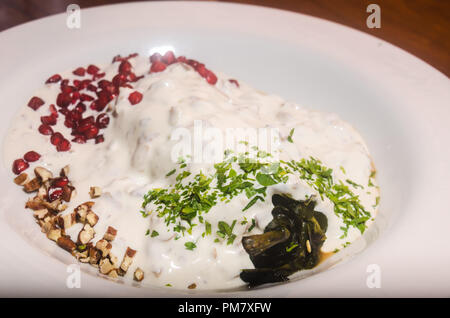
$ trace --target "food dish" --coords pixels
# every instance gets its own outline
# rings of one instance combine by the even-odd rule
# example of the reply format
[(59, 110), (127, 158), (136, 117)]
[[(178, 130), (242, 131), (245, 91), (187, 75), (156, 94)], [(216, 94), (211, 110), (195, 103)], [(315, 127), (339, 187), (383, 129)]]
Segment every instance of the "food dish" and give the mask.
[[(125, 276), (133, 260), (146, 275), (143, 280), (157, 286), (215, 289), (239, 287), (245, 282), (254, 285), (283, 281), (300, 269), (313, 269), (325, 254), (336, 253), (361, 236), (374, 220), (380, 199), (373, 166), (365, 142), (354, 129), (335, 115), (311, 111), (276, 96), (262, 93), (239, 81), (221, 74), (217, 76), (202, 63), (167, 51), (144, 57), (134, 54), (114, 57), (112, 63), (102, 67), (92, 64), (50, 76), (17, 116), (5, 140), (5, 160), (11, 162), (16, 184), (32, 195), (26, 205), (47, 237), (81, 261), (99, 268), (100, 273), (114, 277)], [(117, 255), (126, 255), (120, 264)], [(141, 208), (143, 218), (135, 217)], [(59, 177), (54, 174), (63, 168)]]
[[(383, 42), (378, 42), (371, 38), (363, 36), (354, 32), (348, 32), (343, 30), (337, 26), (332, 25), (308, 18), (301, 18), (302, 22), (294, 22), (296, 18), (289, 19), (290, 14), (282, 14), (283, 19), (287, 19), (294, 25), (303, 26), (305, 30), (313, 30), (314, 35), (323, 34), (328, 40), (330, 32), (334, 32), (335, 38), (342, 42), (337, 46), (333, 54), (334, 58), (327, 64), (324, 60), (320, 60), (320, 54), (324, 54), (325, 50), (321, 50), (320, 45), (327, 46), (332, 43), (324, 44), (327, 41), (320, 41), (321, 38), (304, 36), (300, 45), (296, 40), (288, 40), (282, 37), (283, 32), (277, 27), (270, 30), (265, 30), (265, 36), (269, 37), (276, 34), (279, 40), (287, 40), (290, 45), (284, 46), (276, 41), (270, 43), (274, 43), (274, 47), (283, 47), (279, 54), (285, 54), (285, 57), (289, 57), (290, 63), (300, 63), (305, 81), (296, 87), (300, 87), (303, 98), (298, 97), (294, 98), (296, 90), (291, 90), (285, 85), (290, 77), (295, 73), (298, 77), (298, 72), (284, 74), (283, 78), (277, 81), (271, 81), (263, 80), (264, 77), (245, 74), (261, 74), (251, 65), (262, 65), (255, 59), (254, 64), (246, 62), (245, 72), (242, 63), (237, 63), (242, 54), (230, 55), (226, 62), (221, 62), (220, 67), (214, 66), (214, 69), (222, 69), (239, 78), (243, 78), (245, 82), (251, 82), (253, 86), (260, 87), (267, 91), (273, 91), (292, 100), (292, 99), (305, 101), (306, 106), (317, 105), (318, 108), (325, 109), (331, 107), (327, 110), (338, 112), (344, 118), (357, 125), (357, 127), (367, 139), (374, 155), (374, 159), (380, 172), (379, 176), (383, 191), (383, 199), (379, 217), (381, 216), (380, 220), (387, 220), (391, 225), (395, 218), (389, 217), (389, 211), (399, 211), (398, 206), (408, 206), (408, 228), (414, 223), (418, 214), (418, 207), (423, 206), (418, 199), (412, 198), (407, 194), (418, 191), (418, 185), (423, 183), (423, 179), (419, 182), (410, 182), (413, 180), (417, 180), (415, 174), (407, 173), (413, 166), (416, 171), (420, 171), (420, 167), (426, 161), (423, 156), (417, 154), (411, 150), (409, 140), (420, 131), (422, 137), (413, 139), (421, 146), (424, 136), (430, 136), (430, 134), (420, 120), (423, 116), (416, 116), (412, 109), (416, 110), (416, 106), (420, 100), (423, 100), (423, 96), (414, 95), (414, 90), (409, 89), (416, 84), (406, 80), (404, 76), (397, 75), (409, 69), (414, 69), (418, 77), (426, 75), (427, 83), (434, 83), (428, 87), (427, 85), (427, 95), (433, 92), (433, 96), (441, 96), (437, 101), (433, 99), (435, 107), (439, 107), (439, 100), (443, 99), (443, 91), (439, 91), (446, 85), (439, 73), (436, 74), (418, 61), (411, 57), (391, 47)], [(369, 249), (355, 261), (345, 266), (337, 267), (330, 271), (321, 273), (321, 275), (316, 275), (300, 282), (276, 287), (271, 287), (267, 293), (274, 293), (281, 292), (280, 287), (285, 292), (295, 293), (295, 295), (301, 295), (303, 289), (307, 287), (309, 295), (319, 294), (320, 287), (333, 285), (333, 283), (342, 279), (346, 279), (346, 290), (348, 294), (358, 291), (364, 293), (374, 292), (371, 290), (366, 290), (365, 285), (359, 288), (356, 277), (353, 279), (344, 273), (352, 272), (352, 269), (359, 268), (356, 272), (360, 272), (363, 277), (365, 274), (365, 267), (370, 261), (379, 263), (382, 269), (388, 272), (394, 262), (395, 254), (391, 254), (389, 258), (392, 261), (387, 261), (388, 257), (380, 259), (376, 257), (371, 258), (373, 254), (380, 255), (380, 245), (383, 246), (383, 252), (395, 248), (396, 244), (401, 244), (402, 240), (398, 238), (406, 236), (411, 237), (408, 233), (406, 228), (402, 226), (403, 222), (401, 220), (399, 225), (391, 228), (389, 244), (385, 243), (382, 235), (376, 243), (378, 247)], [(314, 89), (308, 90), (312, 86), (307, 83), (314, 82), (315, 74), (324, 74), (323, 72), (319, 73), (312, 72), (308, 67), (308, 63), (312, 65), (321, 65), (327, 71), (328, 79), (320, 75), (320, 82), (323, 83), (322, 88), (328, 89), (327, 94), (320, 94)], [(257, 36), (247, 37), (243, 36), (241, 37), (234, 37), (233, 41), (246, 38), (246, 41), (253, 38), (250, 42), (254, 49), (261, 52), (257, 55), (252, 56), (267, 61), (269, 51), (259, 50), (267, 45), (267, 37), (264, 45), (257, 40)], [(358, 43), (365, 43), (365, 46), (358, 48), (365, 53), (358, 54), (358, 59), (350, 58), (357, 53), (350, 54), (345, 48), (344, 43), (350, 44), (355, 37), (358, 38)], [(40, 72), (45, 71), (51, 74), (67, 67), (67, 60), (56, 61), (56, 65), (53, 61), (51, 66), (42, 64)], [(405, 101), (388, 87), (409, 87), (408, 91), (416, 97), (416, 99)], [(389, 63), (380, 65), (378, 63), (376, 70), (370, 67), (369, 61), (392, 60), (394, 55), (396, 63), (395, 71), (401, 66), (402, 72), (398, 73), (394, 72)], [(205, 46), (198, 50), (203, 53), (189, 54), (191, 56), (198, 56), (198, 58), (206, 62), (208, 66), (215, 64), (207, 58), (214, 55), (205, 54)], [(103, 60), (112, 54), (109, 52), (118, 52), (109, 47), (102, 53), (97, 56), (93, 56), (90, 60)], [(343, 98), (336, 103), (330, 103), (330, 101), (321, 100), (318, 96), (332, 96), (337, 97), (341, 94), (351, 98)], [(8, 222), (13, 222), (13, 228), (26, 229), (25, 224), (21, 218), (19, 222), (14, 223), (8, 214), (4, 214), (8, 218)], [(4, 234), (16, 240), (17, 246), (21, 246), (21, 239), (16, 237), (14, 233), (5, 228)], [(5, 283), (4, 286), (13, 286), (15, 291), (21, 289), (6, 277), (2, 277)], [(177, 52), (188, 52), (182, 41), (175, 44), (177, 47)], [(388, 289), (388, 293), (403, 292), (402, 288), (391, 285)], [(258, 16), (260, 19), (271, 17), (267, 10), (261, 9)], [(240, 22), (245, 20), (244, 15), (250, 13), (244, 9), (236, 15)], [(378, 48), (377, 53), (378, 57), (369, 54), (370, 48), (377, 47), (378, 43), (383, 43)], [(445, 185), (428, 180), (430, 182), (437, 185), (433, 188), (439, 193), (440, 189), (445, 189)], [(375, 87), (364, 81), (367, 79), (368, 74), (370, 74), (371, 81), (377, 83), (376, 90), (368, 87)], [(413, 122), (416, 130), (414, 133), (406, 126), (405, 122)], [(10, 103), (13, 101), (7, 91), (3, 90), (6, 102)], [(278, 73), (269, 68), (264, 70), (273, 77)], [(404, 273), (397, 272), (399, 279), (407, 279), (408, 275)], [(447, 152), (439, 150), (439, 155), (434, 157), (445, 158)], [(253, 291), (254, 295), (264, 295), (265, 288), (257, 291)], [(407, 205), (400, 204), (405, 196), (414, 201), (408, 201)], [(330, 83), (339, 84), (339, 93), (333, 89)], [(112, 9), (106, 9), (104, 13), (114, 15), (116, 11)], [(59, 253), (52, 251), (48, 251), (57, 257), (66, 261)], [(21, 86), (21, 91), (25, 90), (32, 91), (31, 86), (27, 88), (26, 84)], [(220, 43), (216, 42), (215, 50), (216, 54), (220, 51)], [(34, 74), (36, 83), (45, 79), (40, 78), (38, 74)], [(319, 59), (322, 64), (311, 64), (309, 63), (315, 59)], [(289, 287), (290, 285), (295, 286), (300, 283), (303, 288), (294, 289)], [(117, 289), (111, 287), (110, 293), (122, 293)], [(130, 42), (121, 49), (125, 52), (130, 48)], [(409, 250), (408, 245), (403, 244), (402, 249), (405, 253)], [(5, 111), (5, 117), (12, 118), (11, 112)], [(433, 145), (427, 144), (427, 148), (432, 147), (429, 153), (436, 150)], [(90, 12), (86, 11), (86, 21), (90, 21)], [(356, 64), (360, 63), (358, 67), (359, 71), (355, 73), (353, 68)], [(435, 291), (445, 291), (444, 287), (435, 287)], [(389, 77), (389, 85), (380, 84)], [(81, 41), (89, 41), (89, 35), (82, 33), (86, 38)], [(425, 282), (420, 277), (414, 281), (419, 283)], [(222, 38), (222, 45), (228, 45), (227, 40)], [(79, 60), (74, 62), (79, 65), (86, 62)], [(46, 264), (48, 261), (41, 259), (39, 264)], [(409, 112), (403, 112), (406, 108), (401, 107), (408, 105)], [(421, 178), (425, 176), (423, 172), (416, 176)], [(141, 36), (138, 31), (136, 38), (142, 40)], [(437, 123), (434, 128), (439, 130), (441, 126)], [(295, 55), (300, 53), (301, 59), (296, 59)], [(427, 193), (426, 189), (421, 189), (420, 193)], [(284, 25), (278, 21), (273, 25)], [(312, 50), (315, 54), (309, 54), (307, 50)], [(435, 115), (429, 114), (428, 118), (434, 118)], [(260, 24), (258, 28), (260, 31), (264, 29)], [(420, 246), (420, 242), (415, 241), (416, 246)], [(30, 255), (35, 255), (34, 251), (29, 251)], [(419, 266), (420, 262), (415, 263), (413, 266)], [(439, 134), (445, 136), (445, 130)], [(375, 232), (380, 228), (380, 224), (378, 224)], [(316, 97), (315, 101), (311, 100), (312, 96)], [(435, 286), (439, 286), (437, 278)], [(395, 104), (393, 101), (392, 96), (395, 96)], [(301, 60), (309, 62), (302, 64)], [(405, 140), (404, 135), (410, 136)], [(441, 273), (440, 278), (442, 278), (445, 274)], [(233, 33), (231, 28), (227, 32)], [(383, 92), (383, 94), (373, 93), (375, 92)], [(440, 166), (440, 162), (433, 165)], [(346, 73), (342, 73), (341, 70), (346, 70)], [(157, 7), (160, 9), (164, 11), (163, 7)], [(125, 285), (119, 287), (126, 289)], [(43, 248), (41, 243), (38, 248)], [(9, 69), (5, 64), (5, 70)], [(233, 65), (239, 65), (239, 67), (233, 67)], [(341, 81), (344, 77), (347, 81)], [(356, 251), (353, 249), (350, 255)], [(103, 285), (99, 281), (98, 286)], [(139, 293), (139, 291), (135, 291), (131, 293)], [(96, 33), (91, 31), (92, 36)], [(287, 70), (289, 66), (282, 69)], [(403, 60), (397, 57), (402, 56)], [(358, 264), (363, 265), (357, 268)], [(132, 12), (126, 10), (122, 12)], [(242, 16), (242, 21), (238, 18)], [(206, 23), (203, 19), (201, 23)], [(13, 34), (17, 38), (18, 34)], [(397, 84), (393, 86), (393, 81)], [(24, 98), (24, 103), (28, 102)], [(386, 245), (390, 245), (388, 250)], [(165, 293), (158, 291), (159, 294)], [(138, 18), (137, 21), (143, 21)], [(337, 74), (344, 74), (346, 74), (341, 76)], [(10, 86), (4, 86), (5, 89)], [(413, 160), (406, 158), (415, 158)], [(404, 133), (408, 130), (408, 134)], [(395, 235), (395, 239), (391, 238)], [(331, 293), (333, 289), (329, 289)], [(148, 31), (146, 35), (149, 36)], [(295, 52), (295, 54), (288, 53)], [(361, 82), (361, 75), (363, 79)], [(415, 206), (413, 209), (411, 205)], [(444, 258), (444, 265), (446, 261)]]

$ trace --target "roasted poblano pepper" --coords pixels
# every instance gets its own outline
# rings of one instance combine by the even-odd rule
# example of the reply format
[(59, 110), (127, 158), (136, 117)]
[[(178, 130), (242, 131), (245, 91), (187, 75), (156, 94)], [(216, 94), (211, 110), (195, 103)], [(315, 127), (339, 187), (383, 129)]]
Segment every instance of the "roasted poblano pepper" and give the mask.
[(288, 276), (298, 271), (315, 267), (320, 259), (320, 249), (326, 238), (325, 233), (327, 229), (327, 217), (321, 212), (314, 211), (316, 203), (312, 198), (303, 201), (295, 200), (285, 194), (274, 194), (271, 199), (274, 206), (272, 211), (273, 219), (266, 227), (263, 234), (243, 237), (242, 243), (256, 269), (244, 269), (239, 276), (251, 286), (288, 280)]

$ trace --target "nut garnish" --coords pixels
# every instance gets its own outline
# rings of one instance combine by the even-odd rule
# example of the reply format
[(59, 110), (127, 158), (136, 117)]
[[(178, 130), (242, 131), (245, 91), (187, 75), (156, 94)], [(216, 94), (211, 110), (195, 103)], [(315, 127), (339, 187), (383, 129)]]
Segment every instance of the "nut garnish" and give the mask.
[(36, 167), (34, 170), (34, 171), (36, 175), (40, 180), (41, 182), (45, 182), (52, 178), (53, 178), (53, 174), (48, 170), (42, 167)]
[(62, 248), (71, 253), (76, 249), (76, 244), (71, 240), (69, 236), (62, 236), (57, 239), (57, 244)]
[(64, 215), (65, 216), (58, 216), (57, 218), (57, 222), (60, 228), (65, 229), (67, 229), (73, 226), (76, 222), (76, 216), (75, 212), (72, 212), (72, 213)]
[[(42, 167), (35, 167), (36, 178), (29, 180), (27, 174), (23, 173), (15, 178), (14, 182), (19, 185), (23, 185), (25, 192), (38, 192), (35, 196), (26, 202), (25, 207), (34, 210), (33, 214), (43, 233), (51, 240), (56, 242), (58, 246), (71, 253), (80, 263), (88, 263), (98, 268), (100, 272), (114, 278), (125, 275), (132, 263), (136, 251), (128, 247), (119, 266), (118, 258), (111, 253), (112, 244), (117, 234), (117, 230), (113, 227), (109, 226), (103, 238), (96, 242), (95, 247), (92, 242), (96, 234), (94, 228), (99, 219), (98, 215), (91, 210), (96, 202), (90, 201), (84, 202), (76, 207), (73, 212), (62, 215), (57, 215), (68, 208), (64, 202), (69, 202), (74, 199), (76, 190), (68, 179), (69, 167), (67, 166), (62, 169), (58, 178), (53, 178), (53, 174), (48, 170)], [(77, 244), (64, 231), (77, 223), (82, 223), (83, 227), (78, 234)], [(98, 197), (102, 194), (100, 187), (91, 187), (90, 192), (92, 198)], [(141, 281), (144, 277), (144, 272), (138, 268), (134, 274), (134, 280)], [(62, 193), (54, 193), (55, 186), (63, 189)]]
[(18, 185), (22, 186), (29, 181), (28, 175), (25, 173), (21, 173), (20, 175), (15, 178), (14, 177), (14, 182)]
[(67, 185), (63, 187), (63, 191), (62, 198), (64, 201), (69, 202), (75, 197), (76, 192), (74, 187), (72, 186)]
[(88, 243), (93, 239), (95, 235), (95, 231), (94, 230), (89, 224), (85, 224), (82, 230), (79, 232), (78, 237), (78, 243), (79, 243), (84, 245)]
[(90, 187), (90, 191), (89, 193), (91, 198), (96, 198), (101, 196), (102, 192), (100, 187), (96, 186), (92, 187)]
[(100, 239), (96, 244), (96, 248), (101, 252), (101, 256), (104, 258), (107, 257), (112, 247), (111, 243), (103, 239)]
[(117, 278), (118, 277), (118, 273), (116, 269), (113, 269), (113, 270), (109, 272), (108, 276), (113, 278)]
[(36, 178), (35, 178), (30, 181), (24, 184), (23, 187), (24, 191), (28, 193), (34, 192), (38, 190), (40, 188), (41, 184), (41, 182)]
[(103, 239), (104, 239), (111, 242), (112, 241), (114, 240), (117, 234), (117, 230), (114, 228), (110, 226), (107, 229), (106, 233), (104, 234)]
[(50, 229), (47, 233), (47, 238), (56, 242), (61, 238), (63, 234), (62, 229), (54, 228), (52, 229)]
[(101, 253), (96, 247), (92, 246), (90, 246), (89, 249), (89, 259), (90, 257), (89, 263), (93, 265), (94, 265), (98, 264), (101, 258)]
[(44, 217), (48, 214), (48, 210), (44, 208), (45, 209), (39, 209), (34, 211), (33, 216), (34, 214), (35, 218), (40, 219), (44, 219)]
[(143, 280), (144, 278), (144, 272), (139, 267), (135, 270), (134, 275), (134, 280), (139, 282)]
[(70, 173), (70, 169), (69, 165), (66, 165), (66, 166), (62, 168), (60, 172), (60, 176), (63, 176), (68, 177), (69, 171)]
[(121, 276), (124, 276), (132, 263), (134, 257), (136, 253), (137, 252), (129, 247), (128, 246), (124, 256), (121, 264), (119, 268), (118, 274)]
[(86, 220), (89, 225), (94, 226), (95, 226), (99, 219), (99, 217), (92, 211), (88, 211), (87, 215), (86, 216)]
[(105, 258), (101, 260), (99, 264), (99, 269), (100, 273), (105, 274), (107, 274), (115, 268), (108, 258)]

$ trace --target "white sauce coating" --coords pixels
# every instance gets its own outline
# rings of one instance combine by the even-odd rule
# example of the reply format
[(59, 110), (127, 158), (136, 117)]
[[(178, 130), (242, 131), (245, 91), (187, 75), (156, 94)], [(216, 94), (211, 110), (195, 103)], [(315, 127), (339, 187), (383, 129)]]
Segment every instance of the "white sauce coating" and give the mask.
[[(312, 111), (278, 97), (260, 92), (241, 82), (239, 88), (219, 73), (217, 85), (210, 85), (191, 68), (181, 64), (170, 65), (164, 72), (147, 74), (150, 65), (148, 58), (136, 58), (130, 60), (137, 75), (146, 74), (132, 89), (122, 88), (115, 107), (117, 116), (104, 131), (105, 142), (97, 145), (91, 141), (86, 144), (73, 143), (70, 152), (57, 152), (47, 136), (39, 135), (40, 116), (49, 114), (48, 105), (54, 102), (59, 91), (59, 84), (48, 84), (34, 94), (47, 102), (37, 112), (25, 106), (14, 121), (5, 141), (4, 158), (6, 167), (29, 150), (34, 150), (43, 155), (39, 161), (30, 165), (29, 173), (36, 166), (44, 166), (56, 173), (66, 164), (71, 164), (70, 178), (79, 193), (64, 213), (70, 213), (75, 206), (90, 199), (88, 193), (90, 186), (101, 186), (104, 195), (97, 199), (93, 210), (101, 217), (96, 228), (96, 240), (102, 236), (108, 225), (119, 230), (112, 252), (120, 259), (128, 245), (138, 251), (128, 275), (139, 265), (146, 274), (145, 282), (159, 286), (170, 284), (176, 288), (185, 288), (194, 282), (198, 289), (233, 288), (244, 284), (239, 278), (240, 269), (254, 268), (240, 240), (250, 224), (241, 225), (244, 216), (249, 220), (255, 218), (258, 227), (251, 234), (259, 233), (272, 220), (270, 198), (264, 202), (258, 202), (247, 211), (241, 211), (249, 200), (242, 194), (227, 204), (219, 204), (203, 216), (213, 226), (212, 235), (202, 238), (203, 225), (194, 227), (192, 233), (174, 241), (174, 232), (168, 231), (163, 221), (154, 214), (144, 219), (139, 212), (144, 194), (154, 187), (166, 187), (174, 182), (176, 174), (169, 177), (164, 176), (176, 166), (171, 159), (171, 150), (176, 141), (170, 141), (170, 135), (176, 127), (184, 127), (192, 131), (194, 120), (203, 120), (203, 125), (220, 128), (273, 127), (279, 128), (280, 158), (286, 160), (314, 157), (320, 159), (325, 166), (333, 169), (333, 177), (336, 181), (349, 179), (358, 184), (364, 185), (364, 189), (350, 189), (360, 197), (362, 205), (375, 217), (376, 211), (374, 207), (378, 191), (376, 187), (367, 187), (372, 165), (368, 150), (361, 136), (348, 124), (339, 119), (337, 115)], [(352, 242), (362, 234), (358, 230), (351, 227), (346, 238), (341, 239), (343, 222), (333, 211), (333, 204), (326, 198), (323, 202), (320, 197), (316, 209), (328, 217), (327, 239), (322, 250), (329, 253), (347, 242)], [(294, 198), (301, 199), (316, 192), (300, 180), (291, 178), (288, 183), (267, 188), (267, 199), (275, 192), (289, 192)], [(214, 242), (218, 221), (225, 221), (230, 224), (235, 218), (237, 222), (234, 231), (237, 237), (232, 245)], [(144, 94), (143, 100), (137, 105), (131, 106), (127, 97), (135, 89)], [(70, 131), (60, 119), (53, 128), (69, 138)], [(212, 171), (210, 165), (193, 164), (192, 169), (194, 174), (201, 169), (205, 174)], [(106, 79), (110, 80), (119, 66), (115, 63), (105, 68)], [(192, 251), (185, 249), (184, 242), (195, 241), (198, 247)], [(145, 235), (148, 229), (158, 231), (160, 235), (153, 238)], [(286, 140), (291, 128), (295, 128), (292, 144)], [(68, 233), (75, 236), (80, 228), (75, 226)], [(67, 72), (62, 78), (75, 78)]]

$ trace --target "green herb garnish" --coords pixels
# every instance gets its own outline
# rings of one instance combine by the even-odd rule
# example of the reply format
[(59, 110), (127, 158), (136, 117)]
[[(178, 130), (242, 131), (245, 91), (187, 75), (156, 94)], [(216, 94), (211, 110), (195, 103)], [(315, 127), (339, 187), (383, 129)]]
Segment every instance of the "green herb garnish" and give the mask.
[(293, 128), (290, 130), (289, 137), (288, 135), (287, 140), (291, 143), (293, 143), (293, 141), (292, 137), (295, 130), (295, 128)]
[(197, 247), (195, 243), (193, 242), (187, 242), (184, 244), (187, 250), (191, 250), (192, 251)]

